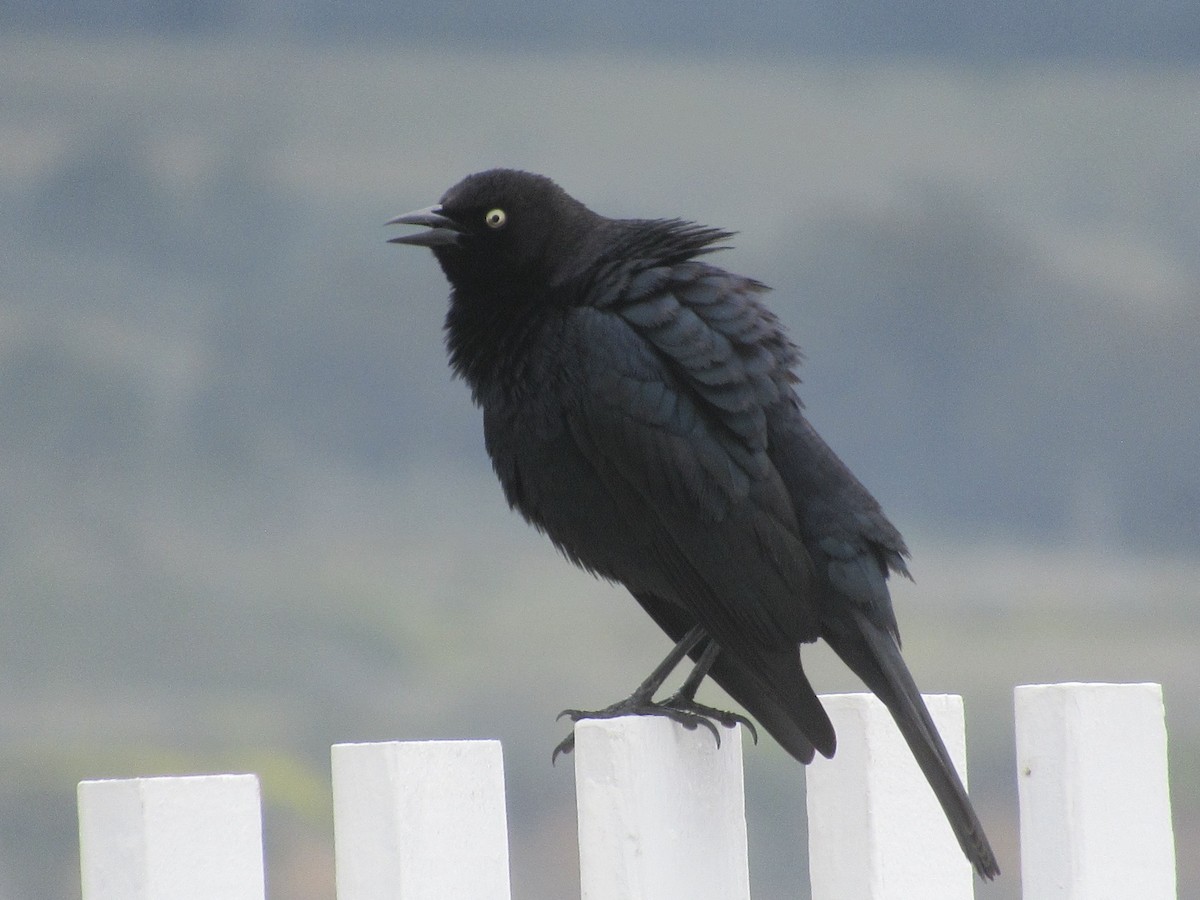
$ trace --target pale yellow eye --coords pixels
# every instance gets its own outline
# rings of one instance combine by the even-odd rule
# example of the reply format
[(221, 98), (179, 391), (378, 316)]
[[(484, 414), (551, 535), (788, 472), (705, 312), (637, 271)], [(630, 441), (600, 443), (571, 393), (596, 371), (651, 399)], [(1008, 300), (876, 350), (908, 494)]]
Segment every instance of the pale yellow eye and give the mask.
[(489, 228), (494, 229), (502, 228), (506, 224), (507, 218), (505, 211), (500, 208), (495, 208), (486, 213), (485, 218), (485, 222)]

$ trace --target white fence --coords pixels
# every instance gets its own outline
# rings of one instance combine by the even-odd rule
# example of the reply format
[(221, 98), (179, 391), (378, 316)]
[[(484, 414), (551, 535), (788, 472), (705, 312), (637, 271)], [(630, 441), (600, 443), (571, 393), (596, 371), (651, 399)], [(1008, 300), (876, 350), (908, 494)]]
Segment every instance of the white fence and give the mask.
[[(1021, 881), (1024, 900), (1175, 900), (1176, 891), (1161, 688), (1155, 684), (1061, 684), (1016, 688), (1016, 737), (1021, 829)], [(704, 728), (689, 732), (662, 718), (581, 721), (576, 727), (575, 755), (582, 899), (594, 900), (749, 900), (740, 736), (726, 732), (719, 748)], [(335, 744), (332, 753), (338, 900), (510, 900), (502, 750), (496, 741)], [(838, 755), (807, 768), (812, 900), (966, 900), (973, 897), (973, 875), (924, 780), (881, 704), (868, 694), (825, 696), (839, 739)], [(81, 782), (79, 788), (83, 900), (264, 900), (259, 787), (252, 774)], [(935, 695), (925, 698), (956, 763), (965, 777), (963, 710), (959, 696)], [(1018, 877), (1014, 860), (1001, 861), (1007, 879)]]

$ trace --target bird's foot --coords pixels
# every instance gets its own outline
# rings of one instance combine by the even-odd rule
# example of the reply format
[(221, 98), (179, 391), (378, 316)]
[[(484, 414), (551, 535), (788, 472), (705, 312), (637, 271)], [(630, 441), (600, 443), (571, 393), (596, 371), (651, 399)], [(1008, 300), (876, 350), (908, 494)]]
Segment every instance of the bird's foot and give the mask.
[[(563, 710), (556, 719), (567, 717), (576, 722), (586, 719), (603, 719), (637, 715), (667, 717), (691, 731), (702, 725), (711, 732), (718, 746), (720, 745), (720, 735), (713, 720), (730, 727), (740, 721), (745, 722), (753, 732), (753, 726), (743, 717), (709, 708), (683, 698), (673, 697), (661, 703), (635, 695), (603, 709), (593, 711), (573, 709)], [(574, 731), (556, 746), (552, 754), (552, 765), (560, 754), (570, 754), (574, 748)]]

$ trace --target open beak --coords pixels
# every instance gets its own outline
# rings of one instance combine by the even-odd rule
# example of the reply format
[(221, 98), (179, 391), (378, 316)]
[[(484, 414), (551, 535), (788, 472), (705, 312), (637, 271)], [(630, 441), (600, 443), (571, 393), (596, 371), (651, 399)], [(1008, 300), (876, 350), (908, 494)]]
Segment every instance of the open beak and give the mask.
[(426, 226), (429, 230), (399, 236), (389, 239), (390, 243), (430, 247), (457, 245), (461, 234), (460, 226), (453, 220), (442, 214), (440, 205), (435, 205), (397, 216), (384, 224), (391, 225), (400, 224)]

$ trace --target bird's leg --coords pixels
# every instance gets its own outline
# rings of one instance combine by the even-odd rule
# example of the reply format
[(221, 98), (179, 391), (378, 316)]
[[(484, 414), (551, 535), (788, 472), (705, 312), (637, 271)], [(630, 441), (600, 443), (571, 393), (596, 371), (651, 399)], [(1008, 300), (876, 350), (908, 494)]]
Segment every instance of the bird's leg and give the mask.
[(747, 717), (736, 713), (720, 710), (698, 703), (695, 699), (695, 695), (702, 681), (706, 677), (720, 652), (720, 646), (710, 638), (692, 671), (675, 695), (663, 701), (663, 705), (712, 719), (729, 728), (742, 723), (748, 730), (756, 744), (758, 739), (756, 727)]
[[(656, 703), (653, 699), (654, 694), (680, 662), (706, 635), (699, 624), (689, 630), (666, 657), (634, 691), (630, 697), (602, 709), (594, 711), (568, 709), (561, 712), (557, 718), (569, 717), (574, 723), (583, 719), (602, 718), (612, 718), (629, 715), (650, 715), (665, 716), (692, 730), (700, 725), (711, 729), (719, 745), (720, 737), (715, 727), (705, 714), (666, 703)], [(574, 735), (572, 731), (553, 751), (552, 762), (561, 754), (572, 752), (574, 745)]]
[[(687, 655), (705, 636), (701, 625), (694, 625), (680, 640), (665, 658), (635, 690), (629, 699), (648, 704), (652, 702), (653, 695), (662, 685), (670, 674)], [(619, 706), (628, 701), (623, 701), (615, 706)]]
[(688, 701), (694, 701), (695, 694), (703, 680), (708, 674), (720, 651), (719, 645), (710, 639), (706, 644), (700, 656), (688, 677), (672, 699), (680, 699)]

